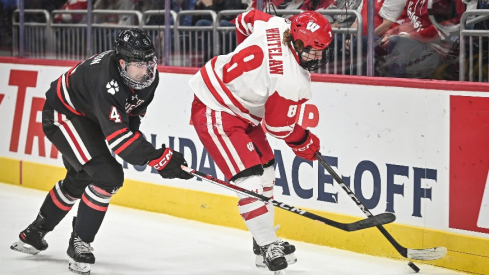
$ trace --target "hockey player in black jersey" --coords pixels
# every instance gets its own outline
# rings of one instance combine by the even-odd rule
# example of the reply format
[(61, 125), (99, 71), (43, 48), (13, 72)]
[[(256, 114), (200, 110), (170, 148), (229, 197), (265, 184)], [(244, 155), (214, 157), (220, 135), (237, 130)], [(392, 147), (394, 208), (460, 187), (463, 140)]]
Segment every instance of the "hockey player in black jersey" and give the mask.
[(46, 101), (42, 115), (43, 130), (48, 138), (62, 154), (62, 158), (67, 171), (66, 177), (55, 184), (46, 197), (34, 222), (18, 235), (20, 239), (10, 247), (14, 250), (34, 255), (48, 248), (44, 236), (49, 232), (63, 219), (78, 199), (80, 199), (77, 216), (73, 221), (73, 228), (67, 252), (70, 258), (69, 269), (81, 274), (89, 274), (91, 264), (95, 263), (91, 245), (102, 223), (111, 198), (123, 184), (124, 178), (123, 168), (112, 155), (111, 151), (127, 162), (136, 165), (148, 164), (156, 169), (163, 178), (175, 178), (188, 179), (192, 177), (181, 170), (180, 166), (187, 164), (182, 154), (164, 146), (157, 149), (145, 139), (139, 130), (140, 122), (153, 98), (159, 80), (154, 46), (149, 37), (140, 29), (124, 30), (116, 38), (114, 50), (101, 53), (81, 62), (52, 82), (50, 89), (46, 93)]

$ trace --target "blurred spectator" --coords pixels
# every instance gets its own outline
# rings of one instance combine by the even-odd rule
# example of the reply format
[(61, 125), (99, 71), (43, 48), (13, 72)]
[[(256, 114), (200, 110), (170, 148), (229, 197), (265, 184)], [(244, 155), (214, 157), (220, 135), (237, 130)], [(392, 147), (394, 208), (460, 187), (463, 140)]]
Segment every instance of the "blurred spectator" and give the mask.
[[(107, 10), (134, 10), (136, 6), (132, 0), (97, 0), (92, 8), (95, 10), (100, 10), (98, 9)], [(132, 25), (136, 24), (134, 16), (128, 15), (107, 14), (103, 15), (98, 15), (94, 16), (94, 23), (105, 23), (123, 25), (123, 26), (128, 25)]]
[[(408, 0), (402, 15), (391, 27), (381, 41), (382, 48), (386, 51), (379, 67), (379, 73), (384, 76), (414, 78), (430, 78), (437, 69), (445, 60), (449, 54), (455, 55), (453, 46), (458, 46), (458, 36), (447, 36), (433, 25), (428, 16), (428, 0)], [(449, 25), (458, 24), (461, 16), (465, 10), (465, 7), (461, 0), (434, 0), (432, 12), (439, 21), (441, 25)]]
[[(197, 2), (197, 0), (183, 0), (182, 2), (181, 0), (180, 6), (181, 10), (194, 10)], [(183, 26), (192, 26), (193, 17), (191, 16), (182, 16), (181, 19), (180, 24)]]
[[(406, 5), (406, 0), (381, 0), (375, 1), (374, 14), (374, 36), (378, 37), (382, 36), (401, 15)], [(361, 13), (363, 20), (363, 25), (362, 27), (364, 36), (367, 34), (368, 14), (368, 6), (366, 2), (362, 7)]]
[[(165, 10), (165, 1), (159, 0), (139, 0), (138, 3), (139, 8), (136, 9), (143, 12), (149, 10)], [(190, 3), (198, 0), (170, 0), (170, 10), (171, 10), (177, 13), (182, 10), (186, 10), (187, 6), (191, 6), (190, 10), (193, 10), (193, 4)], [(165, 26), (165, 20), (164, 15), (153, 15), (149, 17), (145, 23), (147, 25), (156, 25)], [(186, 26), (191, 26), (191, 16), (185, 16), (181, 19), (181, 23), (184, 19), (188, 22)], [(174, 24), (172, 16), (170, 19), (170, 25)], [(151, 5), (147, 5), (148, 2)], [(189, 19), (185, 19), (188, 17), (190, 17)]]
[(2, 38), (0, 41), (0, 55), (11, 55), (12, 39), (12, 16), (13, 12), (17, 7), (17, 0), (0, 0), (0, 34)]
[(304, 0), (287, 0), (289, 1), (284, 1), (279, 5), (277, 7), (278, 9), (287, 10), (291, 10), (300, 9), (300, 8), (303, 4)]
[[(406, 4), (406, 0), (379, 0), (375, 1), (374, 12), (374, 41), (377, 42), (380, 38), (392, 25), (400, 16), (402, 13)], [(363, 36), (362, 40), (363, 45), (362, 47), (364, 55), (367, 50), (368, 8), (366, 3), (362, 7), (361, 13), (362, 19), (362, 30)], [(348, 52), (350, 48), (350, 40), (347, 40), (345, 47)], [(350, 26), (353, 28), (357, 27), (357, 20)], [(356, 36), (353, 41), (353, 45), (356, 45)]]
[[(375, 1), (374, 12), (374, 43), (377, 45), (381, 37), (399, 17), (403, 11), (407, 0), (381, 0)], [(362, 19), (362, 38), (362, 56), (358, 57), (364, 60), (366, 59), (368, 38), (368, 5), (365, 3), (362, 7), (361, 13)], [(352, 39), (347, 38), (344, 47), (346, 54), (350, 54), (350, 50), (356, 54), (357, 38), (355, 33)], [(340, 47), (342, 46), (342, 41), (343, 37), (339, 35), (336, 38)], [(362, 66), (363, 70), (361, 75), (366, 75), (366, 66)], [(350, 26), (353, 28), (357, 27), (357, 20)], [(350, 65), (355, 71), (356, 69), (356, 62)], [(352, 74), (357, 74), (354, 70)]]
[[(50, 13), (52, 10), (57, 9), (63, 5), (66, 0), (31, 0), (27, 1), (24, 1), (24, 9), (41, 9), (46, 10)], [(42, 14), (26, 14), (25, 17), (25, 21), (28, 22), (33, 22), (46, 23), (46, 19), (44, 15)]]
[[(198, 0), (195, 6), (194, 10), (212, 10), (218, 13), (223, 10), (235, 10), (246, 9), (248, 5), (243, 4), (241, 0)], [(212, 25), (212, 17), (205, 15), (200, 16), (194, 16), (193, 21), (193, 25), (198, 26), (208, 26)], [(237, 16), (228, 17), (230, 16), (223, 16), (221, 22), (220, 26), (235, 26), (231, 21)]]
[[(268, 3), (269, 4), (273, 5), (275, 8), (280, 9), (288, 10), (299, 9), (306, 11), (307, 10), (318, 10), (325, 9), (335, 2), (335, 0), (263, 0), (263, 9), (265, 9)], [(249, 7), (255, 9), (257, 4), (257, 0), (250, 0)]]
[[(54, 18), (54, 23), (78, 23), (82, 21), (85, 15), (81, 14), (73, 14), (67, 13), (65, 14), (57, 14)], [(62, 10), (86, 10), (87, 8), (87, 0), (69, 0), (60, 8), (58, 9)]]
[[(243, 4), (241, 0), (198, 0), (195, 6), (195, 10), (211, 10), (217, 13), (224, 10), (235, 10), (246, 9), (247, 5)], [(221, 44), (221, 54), (225, 54), (233, 51), (236, 46), (235, 30), (222, 37), (225, 42)], [(213, 23), (211, 16), (204, 15), (193, 16), (193, 25), (201, 27), (204, 26), (211, 26)], [(235, 26), (232, 21), (237, 16), (222, 16), (218, 26), (226, 27)], [(201, 50), (205, 51), (203, 57), (204, 61), (210, 60), (215, 54), (212, 47), (204, 46)], [(200, 45), (210, 45), (209, 41), (213, 41), (213, 33), (207, 34), (209, 35), (204, 34), (198, 39), (202, 39), (202, 43), (197, 43)]]
[(354, 22), (356, 20), (356, 16), (347, 14), (346, 11), (351, 10), (356, 10), (361, 13), (362, 5), (363, 0), (337, 0), (332, 3), (329, 6), (327, 1), (324, 1), (323, 5), (316, 8), (316, 10), (323, 10), (321, 9), (330, 10), (340, 10), (345, 11), (345, 14), (336, 15), (332, 16), (326, 15), (324, 16), (330, 21), (333, 28), (347, 28), (351, 26)]
[(301, 7), (302, 10), (322, 10), (326, 9), (332, 5), (334, 2), (335, 4), (335, 0), (304, 0), (304, 2), (302, 6)]
[(17, 0), (0, 0), (0, 2), (1, 8), (5, 10), (10, 9), (17, 8)]

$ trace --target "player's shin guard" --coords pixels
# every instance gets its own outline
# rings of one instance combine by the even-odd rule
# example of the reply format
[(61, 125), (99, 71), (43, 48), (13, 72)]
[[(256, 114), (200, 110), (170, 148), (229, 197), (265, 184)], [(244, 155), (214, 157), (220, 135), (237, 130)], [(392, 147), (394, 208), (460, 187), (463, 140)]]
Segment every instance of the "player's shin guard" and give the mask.
[[(238, 203), (238, 210), (249, 230), (259, 245), (264, 245), (273, 242), (277, 240), (273, 226), (273, 220), (274, 218), (273, 213), (268, 210), (266, 203), (255, 198), (249, 197), (238, 193), (239, 202)], [(261, 176), (255, 175), (244, 178), (241, 178), (235, 181), (235, 184), (243, 188), (250, 190), (259, 194), (263, 194), (263, 188), (261, 180)]]
[(41, 212), (44, 218), (44, 222), (43, 226), (47, 231), (52, 231), (66, 215), (72, 208), (75, 203), (76, 203), (77, 199), (69, 195), (63, 185), (63, 181), (58, 181), (54, 187), (50, 191), (46, 197), (40, 209), (40, 214)]
[[(260, 178), (263, 188), (263, 195), (269, 198), (273, 199), (275, 180), (275, 170), (273, 166), (268, 167), (264, 168), (264, 172), (262, 176)], [(266, 204), (268, 211), (272, 214), (270, 215), (274, 216), (274, 211), (275, 207), (271, 204)]]
[[(273, 228), (273, 222), (274, 216), (272, 211), (270, 211), (266, 203), (257, 199), (238, 194), (239, 199), (238, 207), (239, 211), (252, 235), (260, 247), (261, 254), (264, 259), (270, 258), (264, 262), (271, 271), (281, 270), (287, 267), (287, 263), (284, 256), (283, 251), (279, 249), (281, 253), (275, 253), (278, 252), (276, 243), (278, 239)], [(263, 194), (265, 189), (263, 185), (262, 176), (249, 176), (251, 177), (242, 178), (235, 181), (238, 186), (251, 190), (259, 194)], [(274, 192), (270, 185), (273, 185), (273, 181), (266, 187), (270, 188), (266, 192)]]
[(85, 275), (90, 274), (91, 264), (95, 264), (95, 258), (92, 252), (92, 248), (90, 244), (94, 239), (102, 223), (109, 205), (112, 194), (98, 187), (91, 184), (86, 187), (80, 202), (78, 211), (77, 218), (73, 220), (73, 231), (69, 243), (67, 253), (70, 258), (69, 265), (69, 269), (74, 272)]
[[(269, 198), (273, 199), (275, 180), (275, 170), (273, 166), (268, 167), (264, 168), (264, 172), (261, 178), (262, 183), (263, 187), (263, 195)], [(283, 249), (288, 265), (293, 264), (297, 262), (297, 258), (295, 254), (295, 246), (286, 241), (279, 239), (278, 241), (280, 245), (282, 245), (284, 249)], [(255, 265), (260, 268), (267, 268), (264, 257), (262, 255), (260, 247), (257, 243), (253, 237), (253, 251), (256, 256)], [(270, 213), (274, 216), (274, 206), (270, 204), (267, 204), (267, 208)], [(277, 227), (275, 230), (279, 229)]]
[(48, 245), (44, 238), (47, 233), (53, 230), (58, 223), (62, 220), (75, 203), (76, 199), (67, 194), (66, 190), (63, 187), (63, 181), (59, 181), (50, 191), (46, 197), (40, 209), (40, 212), (36, 218), (36, 220), (29, 225), (26, 229), (20, 232), (18, 241), (11, 245), (11, 249), (20, 252), (35, 255), (42, 251), (47, 249)]
[(81, 199), (78, 210), (76, 223), (74, 226), (74, 230), (83, 241), (90, 243), (93, 241), (102, 223), (109, 205), (112, 194), (98, 187), (91, 184), (86, 187)]

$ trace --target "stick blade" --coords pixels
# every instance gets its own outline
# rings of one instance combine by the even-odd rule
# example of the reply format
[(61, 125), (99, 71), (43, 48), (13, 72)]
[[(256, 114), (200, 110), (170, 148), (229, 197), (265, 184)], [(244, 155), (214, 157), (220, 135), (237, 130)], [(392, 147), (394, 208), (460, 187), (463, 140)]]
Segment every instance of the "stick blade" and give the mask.
[(443, 247), (433, 247), (435, 248), (419, 249), (407, 249), (407, 258), (411, 259), (428, 261), (431, 260), (436, 260), (444, 257), (447, 253), (447, 248)]
[(352, 223), (348, 225), (348, 230), (346, 231), (354, 231), (368, 228), (393, 222), (396, 218), (394, 214), (392, 213), (380, 213), (382, 214), (375, 215), (365, 219)]

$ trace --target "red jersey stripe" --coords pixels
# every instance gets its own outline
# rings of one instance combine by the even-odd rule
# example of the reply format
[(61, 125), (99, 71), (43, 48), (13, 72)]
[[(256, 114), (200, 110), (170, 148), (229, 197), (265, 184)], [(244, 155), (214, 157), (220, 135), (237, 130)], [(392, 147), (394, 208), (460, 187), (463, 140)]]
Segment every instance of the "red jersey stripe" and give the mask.
[[(232, 110), (231, 109), (224, 101), (215, 88), (212, 84), (210, 80), (206, 66), (204, 66), (201, 70), (201, 74), (204, 81), (204, 82), (209, 90), (219, 103), (220, 104), (228, 109)], [(235, 113), (236, 115), (248, 123), (252, 123), (249, 120)], [(213, 61), (218, 58), (214, 57)], [(242, 104), (237, 103), (240, 105)]]
[(238, 107), (239, 110), (244, 113), (249, 114), (249, 112), (241, 103), (237, 101), (231, 91), (229, 90), (218, 76), (216, 72), (215, 71), (215, 66), (217, 59), (218, 58), (213, 58), (211, 61), (211, 66), (213, 70), (213, 73), (220, 86), (225, 93), (232, 102), (234, 106)]
[(135, 133), (133, 137), (126, 142), (120, 147), (115, 151), (113, 151), (117, 154), (118, 154), (128, 147), (131, 144), (140, 136), (140, 133), (138, 132)]
[(109, 141), (113, 139), (115, 137), (122, 133), (126, 132), (128, 129), (129, 128), (124, 128), (119, 130), (118, 130), (111, 134), (107, 137), (106, 138), (107, 141)]
[(69, 110), (77, 115), (83, 115), (83, 114), (77, 111), (67, 104), (64, 99), (61, 93), (61, 78), (62, 80), (61, 76), (58, 80), (57, 87), (57, 93), (58, 97), (64, 106)]
[[(205, 66), (203, 66), (201, 70), (201, 74), (204, 81), (204, 82), (209, 90), (220, 104), (223, 106), (228, 107), (222, 98), (215, 89), (212, 84), (209, 78), (207, 70)], [(214, 57), (215, 60), (218, 57)]]
[(60, 113), (58, 113), (58, 121), (63, 128), (65, 129), (76, 148), (76, 149), (80, 155), (82, 157), (83, 161), (88, 162), (89, 160), (84, 153), (78, 141), (75, 137), (73, 133), (66, 123), (62, 120), (62, 114)]
[(66, 85), (68, 89), (69, 87), (69, 76), (70, 76), (72, 71), (79, 65), (77, 64), (68, 71), (65, 76), (66, 80)]

